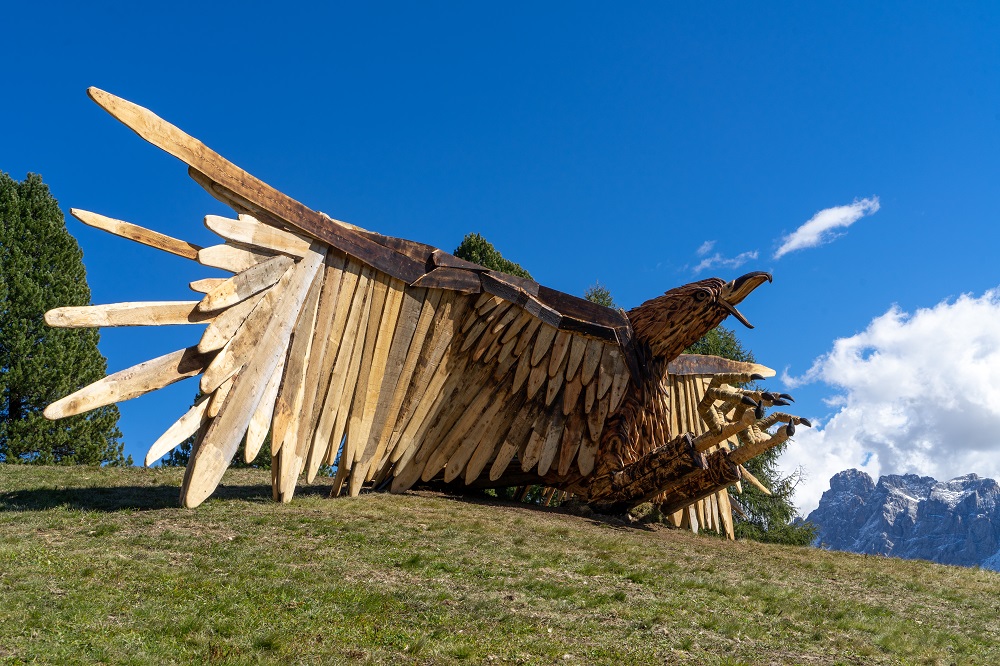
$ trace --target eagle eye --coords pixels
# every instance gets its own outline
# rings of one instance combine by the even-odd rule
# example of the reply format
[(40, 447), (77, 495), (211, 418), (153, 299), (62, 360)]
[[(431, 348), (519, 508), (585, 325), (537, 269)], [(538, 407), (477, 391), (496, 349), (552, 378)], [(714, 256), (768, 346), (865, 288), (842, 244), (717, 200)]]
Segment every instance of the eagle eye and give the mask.
[(707, 299), (709, 295), (706, 290), (697, 290), (694, 295), (694, 299), (699, 302), (703, 302)]

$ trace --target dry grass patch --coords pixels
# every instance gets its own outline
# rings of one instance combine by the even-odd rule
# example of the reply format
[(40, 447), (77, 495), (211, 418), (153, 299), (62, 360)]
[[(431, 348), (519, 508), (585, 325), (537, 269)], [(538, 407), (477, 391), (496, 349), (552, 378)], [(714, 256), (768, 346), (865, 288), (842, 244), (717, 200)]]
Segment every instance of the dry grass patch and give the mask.
[(232, 469), (215, 498), (194, 511), (177, 508), (180, 470), (0, 467), (0, 658), (3, 662), (136, 663), (318, 663), (425, 664), (476, 663), (753, 664), (1000, 663), (1000, 575), (986, 571), (711, 538), (497, 502), (463, 500), (435, 494), (375, 495), (329, 501), (322, 483), (287, 505), (271, 504), (267, 473)]

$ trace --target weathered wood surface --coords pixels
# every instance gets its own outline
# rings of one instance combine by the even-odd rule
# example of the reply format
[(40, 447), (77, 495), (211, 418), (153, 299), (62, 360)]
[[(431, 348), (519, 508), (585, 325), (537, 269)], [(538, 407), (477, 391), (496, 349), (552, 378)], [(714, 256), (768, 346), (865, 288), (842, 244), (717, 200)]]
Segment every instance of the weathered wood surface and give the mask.
[[(675, 506), (670, 519), (693, 529), (713, 529), (732, 536), (732, 503), (723, 483), (740, 473), (738, 463), (788, 437), (800, 419), (787, 416), (754, 426), (756, 405), (787, 404), (770, 394), (734, 388), (748, 376), (775, 374), (765, 366), (678, 354), (686, 345), (669, 341), (718, 324), (731, 308), (768, 275), (750, 274), (730, 283), (708, 280), (674, 290), (626, 314), (467, 262), (428, 245), (376, 234), (311, 210), (236, 167), (201, 143), (143, 108), (93, 88), (90, 97), (142, 137), (185, 162), (193, 179), (236, 212), (236, 218), (207, 215), (205, 222), (225, 243), (204, 248), (118, 220), (74, 209), (82, 221), (124, 237), (236, 274), (228, 279), (204, 278), (189, 285), (206, 296), (199, 302), (133, 303), (53, 309), (46, 320), (58, 326), (112, 326), (208, 323), (197, 345), (112, 375), (48, 407), (46, 416), (61, 417), (135, 396), (198, 373), (208, 397), (186, 413), (154, 445), (149, 455), (162, 455), (183, 438), (198, 434), (181, 492), (184, 506), (196, 506), (212, 493), (244, 435), (247, 460), (255, 458), (269, 430), (272, 434), (273, 497), (288, 502), (301, 476), (311, 482), (322, 464), (338, 462), (333, 491), (357, 495), (365, 485), (402, 491), (421, 481), (478, 487), (535, 484), (547, 486), (546, 502), (574, 495), (606, 507), (625, 507), (646, 499)], [(685, 312), (707, 311), (673, 321), (669, 312), (679, 307)], [(623, 423), (622, 410), (637, 410), (640, 416)], [(704, 469), (706, 455), (717, 462), (710, 475)], [(770, 436), (765, 425), (786, 423)]]

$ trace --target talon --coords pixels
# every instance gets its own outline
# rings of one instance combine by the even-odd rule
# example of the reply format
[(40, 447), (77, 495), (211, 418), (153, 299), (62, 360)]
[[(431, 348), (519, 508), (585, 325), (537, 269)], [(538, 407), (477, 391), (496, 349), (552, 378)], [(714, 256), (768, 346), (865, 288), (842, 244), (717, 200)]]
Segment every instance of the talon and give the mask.
[(744, 395), (741, 399), (741, 402), (746, 405), (756, 408), (759, 407), (758, 403), (748, 396)]
[(805, 425), (806, 427), (810, 427), (811, 429), (812, 425), (811, 423), (808, 419), (804, 418), (800, 418), (799, 421), (800, 423)]
[(790, 422), (786, 427), (786, 432), (789, 437), (793, 436), (795, 432), (795, 429), (794, 422)]
[(758, 420), (763, 418), (765, 413), (763, 402), (757, 404), (755, 410), (755, 416)]
[(754, 373), (750, 375), (750, 380), (753, 381), (762, 381), (766, 378), (764, 376), (757, 373)]
[(790, 403), (783, 399), (776, 399), (772, 401), (772, 404), (778, 406), (786, 406), (790, 404)]
[(760, 394), (763, 400), (764, 399), (772, 402), (778, 399), (778, 398), (779, 397), (772, 393), (768, 392), (764, 392)]
[(781, 393), (780, 395), (779, 393), (779, 398), (790, 401), (791, 402), (795, 402), (794, 398), (790, 395), (786, 393)]

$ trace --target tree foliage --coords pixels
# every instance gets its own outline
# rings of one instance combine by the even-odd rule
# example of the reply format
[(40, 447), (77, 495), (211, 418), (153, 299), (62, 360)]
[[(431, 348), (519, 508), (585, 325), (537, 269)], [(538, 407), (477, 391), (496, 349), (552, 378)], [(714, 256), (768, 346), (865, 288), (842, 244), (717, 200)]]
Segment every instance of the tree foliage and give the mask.
[(453, 253), (457, 257), (479, 264), (489, 269), (524, 278), (533, 279), (529, 272), (516, 263), (504, 258), (498, 250), (488, 241), (478, 233), (470, 233), (465, 236), (460, 244)]
[(44, 418), (41, 411), (50, 403), (104, 377), (107, 362), (98, 350), (99, 333), (93, 329), (54, 329), (44, 325), (43, 314), (56, 306), (89, 305), (90, 295), (79, 246), (66, 229), (62, 213), (40, 176), (30, 173), (22, 183), (0, 171), (0, 462), (48, 464), (131, 464), (131, 458), (125, 458), (117, 424), (119, 413), (114, 405), (54, 422)]
[(602, 306), (617, 309), (618, 307), (613, 298), (609, 289), (598, 281), (584, 292), (585, 299)]
[[(776, 462), (788, 444), (784, 443), (752, 459), (743, 466), (773, 493), (768, 496), (749, 483), (742, 483), (743, 494), (733, 494), (733, 499), (744, 512), (745, 517), (734, 516), (736, 536), (765, 542), (804, 545), (811, 543), (815, 537), (816, 529), (811, 523), (793, 522), (797, 511), (792, 501), (792, 495), (799, 478), (797, 472), (784, 477)], [(744, 348), (732, 330), (721, 326), (708, 333), (685, 352), (689, 353), (713, 355), (744, 362), (755, 362), (752, 352)]]

